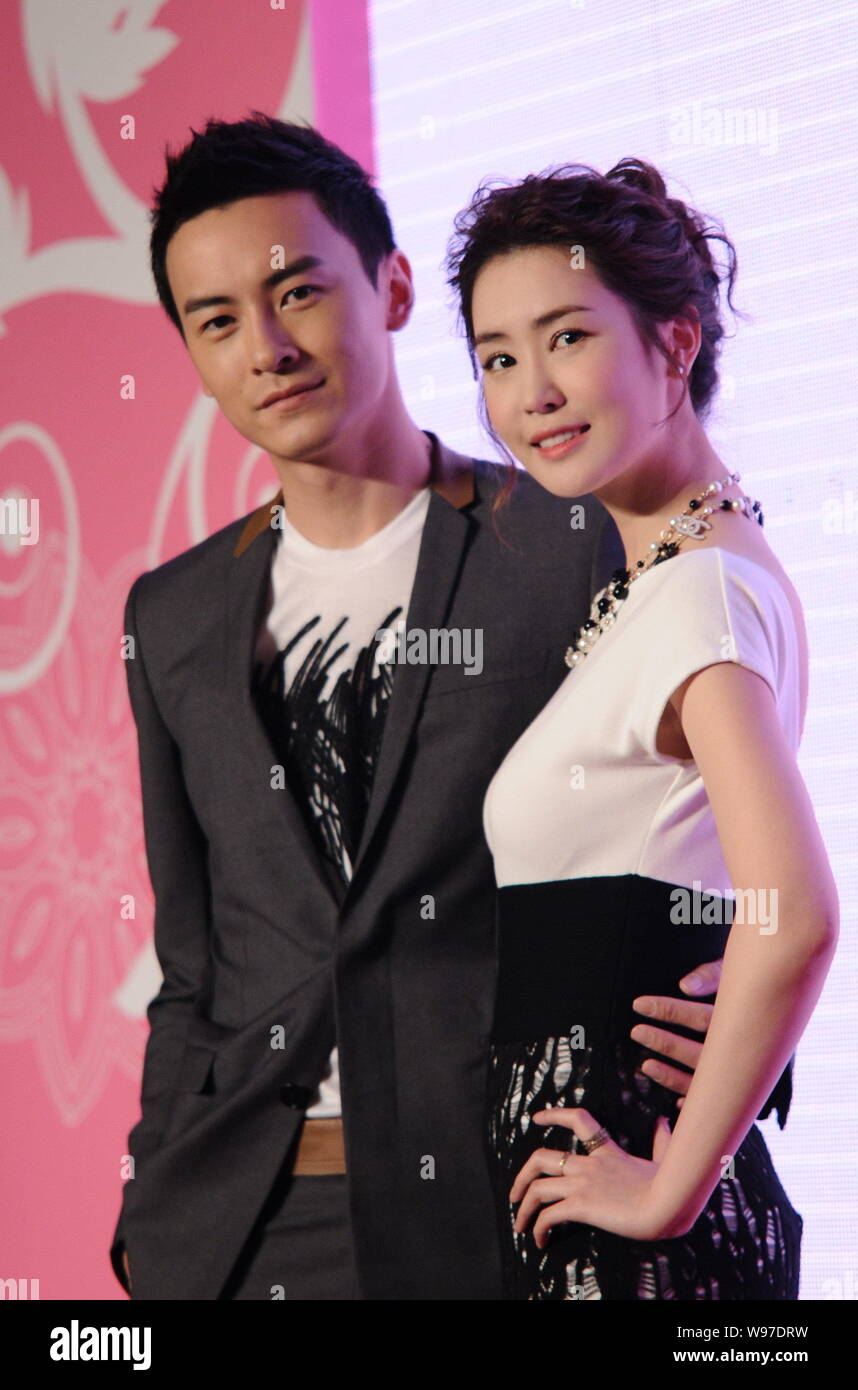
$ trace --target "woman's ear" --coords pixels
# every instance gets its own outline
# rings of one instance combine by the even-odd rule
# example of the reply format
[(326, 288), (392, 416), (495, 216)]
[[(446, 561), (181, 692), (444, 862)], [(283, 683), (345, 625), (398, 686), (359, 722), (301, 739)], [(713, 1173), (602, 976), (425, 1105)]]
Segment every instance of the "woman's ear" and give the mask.
[(683, 369), (681, 373), (677, 370), (676, 375), (688, 376), (699, 351), (701, 340), (701, 328), (699, 318), (694, 307), (689, 305), (686, 313), (675, 317), (666, 324), (660, 326), (663, 341), (674, 359)]

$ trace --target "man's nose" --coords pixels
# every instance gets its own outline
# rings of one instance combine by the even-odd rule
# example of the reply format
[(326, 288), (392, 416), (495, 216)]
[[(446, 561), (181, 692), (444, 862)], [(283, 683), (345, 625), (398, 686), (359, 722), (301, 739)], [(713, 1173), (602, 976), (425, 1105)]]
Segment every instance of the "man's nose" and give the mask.
[(270, 372), (294, 363), (301, 357), (301, 350), (291, 337), (284, 325), (276, 319), (260, 316), (251, 322), (249, 333), (249, 349), (253, 367), (260, 372)]

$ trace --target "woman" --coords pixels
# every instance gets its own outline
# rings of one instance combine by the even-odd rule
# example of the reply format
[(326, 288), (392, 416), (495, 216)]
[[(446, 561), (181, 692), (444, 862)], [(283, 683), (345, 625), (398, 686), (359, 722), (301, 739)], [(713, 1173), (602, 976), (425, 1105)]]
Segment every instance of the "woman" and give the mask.
[[(581, 634), (570, 634), (567, 680), (507, 756), (488, 789), (484, 817), (498, 882), (498, 992), (491, 1051), (489, 1143), (501, 1228), (507, 1297), (521, 1299), (797, 1299), (802, 1222), (779, 1182), (754, 1117), (795, 1048), (821, 990), (839, 933), (837, 894), (808, 795), (796, 764), (807, 697), (807, 646), (799, 598), (762, 534), (762, 513), (719, 458), (702, 426), (717, 385), (720, 282), (700, 215), (668, 196), (657, 169), (625, 159), (606, 175), (573, 165), (511, 186), (483, 186), (459, 219), (447, 262), (493, 435), (546, 489), (563, 498), (595, 493), (618, 526), (628, 562), (597, 599)], [(696, 960), (716, 957), (726, 942), (722, 980), (701, 1059), (678, 1116), (668, 1093), (639, 1070), (645, 1049), (627, 1038), (637, 997), (662, 992)], [(730, 248), (728, 302), (735, 274), (735, 250)]]

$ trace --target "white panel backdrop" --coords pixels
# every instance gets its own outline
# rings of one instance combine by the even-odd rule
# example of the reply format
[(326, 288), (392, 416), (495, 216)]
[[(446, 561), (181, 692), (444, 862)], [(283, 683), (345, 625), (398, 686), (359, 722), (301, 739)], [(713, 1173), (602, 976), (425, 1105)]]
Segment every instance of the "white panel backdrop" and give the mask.
[(856, 1015), (858, 872), (856, 795), (858, 682), (858, 471), (855, 463), (858, 237), (856, 57), (858, 50), (858, 4), (802, 0), (535, 0), (369, 0), (378, 180), (389, 202), (399, 243), (415, 267), (419, 302), (412, 323), (398, 338), (398, 362), (414, 417), (460, 449), (492, 453), (476, 422), (475, 387), (440, 267), (453, 217), (485, 175), (518, 177), (552, 163), (578, 161), (605, 171), (623, 156), (645, 157), (663, 171), (671, 192), (721, 220), (737, 248), (740, 269), (733, 302), (752, 319), (728, 319), (720, 400), (707, 428), (717, 450), (764, 506), (767, 535), (802, 595), (811, 643), (810, 703), (800, 760), (839, 883), (842, 913), (841, 947), (822, 999), (799, 1048), (793, 1106), (783, 1133), (772, 1116), (762, 1127), (791, 1200), (805, 1220), (801, 1298), (858, 1298)]

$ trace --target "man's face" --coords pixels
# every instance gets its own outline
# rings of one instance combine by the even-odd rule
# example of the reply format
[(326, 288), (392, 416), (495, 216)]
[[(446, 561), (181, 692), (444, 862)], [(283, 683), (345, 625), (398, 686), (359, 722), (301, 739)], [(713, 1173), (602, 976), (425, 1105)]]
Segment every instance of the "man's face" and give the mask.
[[(519, 249), (489, 260), (476, 277), (472, 302), (472, 317), (488, 413), (494, 428), (510, 451), (547, 490), (563, 498), (598, 491), (628, 470), (637, 471), (659, 457), (666, 438), (658, 424), (670, 410), (669, 370), (662, 357), (642, 344), (627, 304), (603, 285), (592, 269), (571, 268), (567, 250), (550, 246)], [(576, 441), (561, 436), (579, 425), (590, 426)]]
[[(277, 460), (323, 462), (336, 456), (337, 447), (355, 441), (385, 408), (385, 394), (395, 378), (388, 330), (401, 326), (410, 311), (410, 271), (401, 252), (393, 252), (379, 264), (378, 289), (372, 286), (353, 243), (333, 227), (309, 192), (293, 192), (248, 198), (206, 212), (180, 226), (167, 246), (166, 269), (189, 351), (204, 387), (239, 433)], [(301, 390), (280, 403), (262, 405), (273, 392)]]

